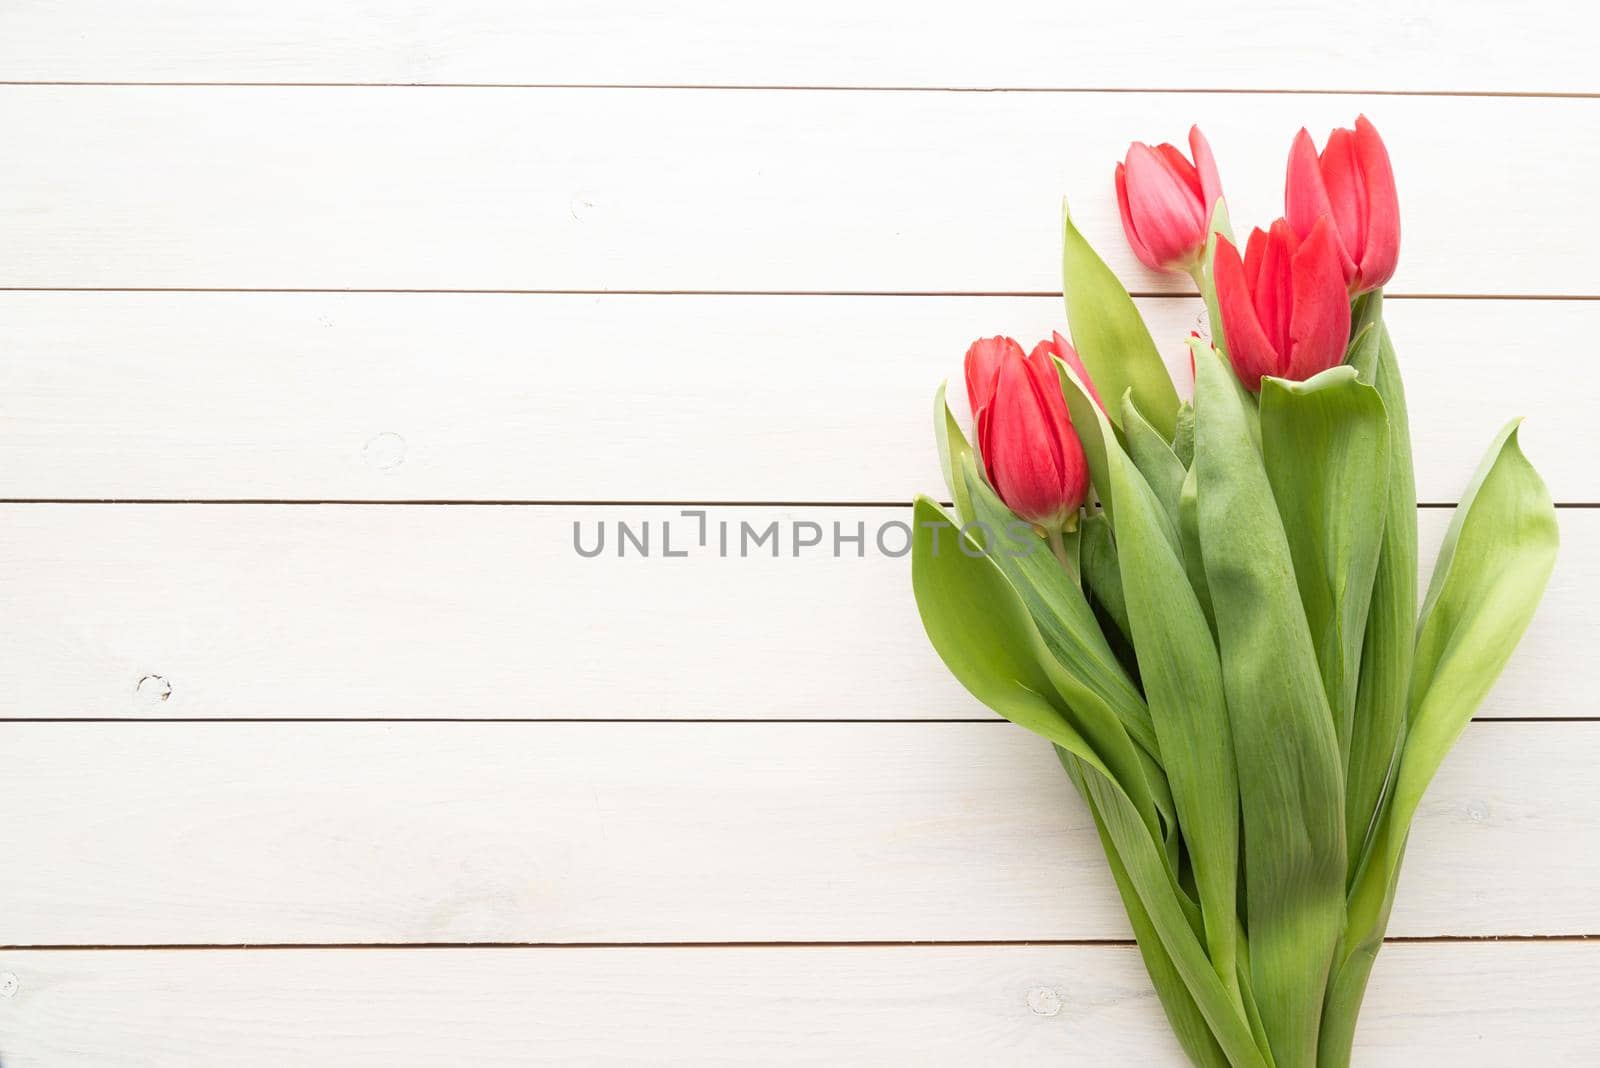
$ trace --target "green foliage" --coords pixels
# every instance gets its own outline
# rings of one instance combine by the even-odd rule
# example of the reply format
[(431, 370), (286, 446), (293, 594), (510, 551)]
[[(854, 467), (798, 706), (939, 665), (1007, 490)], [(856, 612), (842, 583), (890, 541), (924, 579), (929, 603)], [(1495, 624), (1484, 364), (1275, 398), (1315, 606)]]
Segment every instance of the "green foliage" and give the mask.
[[(1416, 504), (1405, 395), (1379, 292), (1356, 300), (1347, 363), (1301, 383), (1265, 378), (1258, 398), (1242, 388), (1221, 351), (1195, 340), (1196, 400), (1181, 406), (1131, 299), (1067, 219), (1064, 274), (1074, 342), (1111, 411), (1103, 412), (1064, 363), (1056, 371), (1101, 506), (1082, 518), (1076, 543), (1058, 557), (999, 500), (939, 393), (935, 438), (955, 514), (923, 498), (916, 503), (912, 582), (926, 632), (951, 672), (989, 708), (1049, 740), (1091, 813), (1153, 984), (1186, 1055), (1203, 1068), (1346, 1068), (1361, 1001), (1392, 910), (1412, 818), (1438, 767), (1502, 669), (1533, 614), (1554, 564), (1559, 532), (1550, 496), (1507, 426), (1463, 494), (1418, 618)], [(1215, 317), (1209, 270), (1212, 243), (1195, 274)]]

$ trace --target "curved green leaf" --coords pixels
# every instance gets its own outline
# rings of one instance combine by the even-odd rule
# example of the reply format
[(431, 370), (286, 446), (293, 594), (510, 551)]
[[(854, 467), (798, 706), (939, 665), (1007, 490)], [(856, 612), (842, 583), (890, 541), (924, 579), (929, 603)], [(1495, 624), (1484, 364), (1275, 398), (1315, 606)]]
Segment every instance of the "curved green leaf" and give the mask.
[(1166, 512), (1171, 529), (1176, 532), (1179, 526), (1179, 501), (1186, 470), (1171, 446), (1144, 417), (1135, 403), (1130, 389), (1122, 398), (1123, 428), (1128, 444), (1128, 454)]
[(1559, 543), (1558, 521), (1548, 490), (1517, 444), (1518, 419), (1503, 429), (1463, 497), (1445, 537), (1422, 610), (1413, 669), (1407, 741), (1397, 779), (1394, 812), (1399, 825), (1408, 826), (1417, 805), (1442, 760), (1497, 679), (1532, 618), (1553, 569)]
[(1192, 466), (1194, 449), (1194, 409), (1191, 401), (1183, 401), (1180, 405), (1176, 419), (1176, 429), (1172, 444), (1172, 450), (1186, 470)]
[(1326, 1065), (1346, 1064), (1362, 995), (1387, 925), (1415, 811), (1439, 766), (1505, 665), (1533, 615), (1554, 566), (1559, 542), (1558, 521), (1547, 489), (1518, 446), (1515, 420), (1498, 435), (1458, 506), (1436, 564), (1417, 637), (1406, 739), (1392, 792), (1384, 805), (1367, 863), (1358, 869), (1349, 902), (1349, 926), (1328, 994), (1322, 1056)]
[(949, 407), (946, 398), (947, 382), (940, 385), (935, 398), (934, 422), (936, 445), (943, 477), (959, 516), (963, 522), (971, 521), (974, 517), (964, 482), (959, 476), (964, 459), (973, 455), (973, 451)]
[(1080, 568), (1083, 579), (1096, 600), (1115, 625), (1123, 639), (1131, 644), (1131, 634), (1123, 592), (1119, 561), (1110, 521), (1106, 515), (1101, 513), (1088, 515), (1080, 524)]
[(1204, 301), (1213, 344), (1225, 354), (1227, 349), (1214, 281), (1215, 273), (1214, 269), (1218, 235), (1226, 237), (1230, 243), (1234, 242), (1229, 214), (1225, 200), (1219, 199), (1212, 213), (1207, 242), (1202, 251), (1200, 268), (1193, 277)]
[(1383, 803), (1399, 759), (1404, 736), (1417, 612), (1417, 505), (1406, 400), (1395, 351), (1382, 318), (1382, 293), (1378, 290), (1357, 300), (1354, 327), (1363, 343), (1375, 335), (1377, 344), (1364, 343), (1353, 346), (1349, 361), (1363, 381), (1376, 389), (1384, 404), (1389, 426), (1389, 471), (1383, 532), (1363, 647), (1346, 776), (1346, 830), (1349, 846), (1348, 869), (1351, 882), (1371, 851)]
[(1159, 753), (1147, 704), (1111, 649), (1079, 584), (1068, 574), (1026, 523), (1016, 517), (978, 474), (973, 457), (963, 458), (962, 485), (973, 510), (971, 522), (981, 529), (990, 561), (1005, 575), (1028, 610), (1043, 639), (1062, 668), (1076, 677), (1116, 714), (1134, 740), (1153, 757)]
[(1186, 921), (1177, 896), (1163, 880), (1166, 869), (1153, 841), (1141, 833), (1133, 811), (1114, 783), (1102, 775), (1084, 775), (1085, 793), (1116, 848), (1116, 855), (1147, 913), (1165, 952), (1220, 1046), (1236, 1068), (1266, 1068), (1268, 1062), (1259, 1049), (1235, 993), (1226, 989)]
[(1055, 749), (1062, 765), (1084, 799), (1094, 819), (1101, 843), (1147, 970), (1175, 1034), (1192, 1063), (1200, 1068), (1230, 1068), (1230, 1061), (1218, 1043), (1166, 948), (1128, 873), (1085, 778), (1095, 772), (1061, 746)]
[(1081, 738), (1130, 797), (1152, 837), (1162, 838), (1157, 796), (1166, 794), (1165, 782), (1153, 786), (1145, 772), (1155, 763), (1143, 759), (1113, 709), (1056, 660), (1017, 590), (983, 548), (958, 530), (952, 517), (923, 497), (914, 508), (913, 587), (926, 631), (950, 670), (977, 698), (1003, 716), (1057, 744), (1068, 744), (1064, 739)]
[(1178, 395), (1148, 329), (1124, 286), (1078, 231), (1063, 204), (1063, 280), (1066, 309), (1072, 341), (1102, 398), (1119, 398), (1131, 388), (1140, 409), (1166, 439), (1172, 439), (1178, 405)]
[(1186, 573), (1214, 636), (1216, 632), (1215, 616), (1205, 572), (1199, 536), (1198, 489), (1196, 470), (1192, 465), (1188, 470), (1180, 491), (1179, 506), (1179, 523), (1183, 560)]
[(1107, 440), (1116, 445), (1115, 433), (1111, 433), (1108, 438), (1102, 436), (1102, 411), (1076, 374), (1057, 358), (1056, 363), (1059, 382), (1069, 410), (1070, 421), (1083, 449), (1093, 488), (1107, 518), (1114, 517), (1114, 503), (1107, 473)]
[[(1264, 465), (1288, 541), (1300, 596), (1310, 628), (1340, 748), (1342, 770), (1348, 766), (1361, 656), (1388, 502), (1389, 474), (1389, 430), (1383, 402), (1375, 389), (1358, 381), (1355, 368), (1339, 365), (1301, 383), (1264, 377), (1259, 398)], [(1368, 330), (1365, 343), (1376, 346), (1376, 335)], [(1364, 836), (1365, 825), (1354, 831)]]

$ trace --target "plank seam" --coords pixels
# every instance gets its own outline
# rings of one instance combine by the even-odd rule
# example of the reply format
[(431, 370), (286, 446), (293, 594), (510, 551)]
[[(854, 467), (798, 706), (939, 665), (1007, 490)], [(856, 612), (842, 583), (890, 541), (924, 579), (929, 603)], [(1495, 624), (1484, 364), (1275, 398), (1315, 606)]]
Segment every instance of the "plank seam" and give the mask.
[[(798, 501), (756, 500), (551, 499), (359, 498), (101, 498), (79, 497), (0, 497), (0, 505), (127, 505), (182, 506), (201, 505), (224, 506), (477, 507), (592, 508), (669, 508), (680, 507), (789, 509), (804, 508), (909, 509), (914, 506), (906, 500), (868, 501), (837, 501), (815, 500)], [(1577, 510), (1600, 508), (1600, 502), (1592, 501), (1554, 502), (1556, 509)], [(1418, 509), (1454, 509), (1458, 501), (1418, 501)]]
[[(258, 725), (283, 724), (478, 724), (755, 725), (793, 724), (898, 726), (903, 725), (1009, 725), (1009, 721), (999, 717), (915, 717), (911, 718), (785, 717), (758, 718), (744, 717), (517, 717), (513, 716), (347, 717), (319, 716), (249, 717), (159, 717), (127, 716), (61, 717), (40, 716), (34, 717), (0, 717), (0, 726), (14, 724), (171, 724), (190, 725), (215, 724)], [(1474, 716), (1472, 723), (1497, 724), (1563, 724), (1600, 722), (1600, 714), (1592, 716)]]
[[(982, 939), (976, 940), (707, 941), (647, 942), (540, 942), (495, 941), (475, 942), (231, 943), (61, 944), (28, 944), (0, 945), (0, 952), (45, 951), (55, 952), (256, 951), (308, 950), (338, 951), (353, 950), (549, 950), (644, 949), (667, 950), (708, 949), (971, 948), (1020, 948), (1043, 947), (1087, 948), (1134, 948), (1137, 944), (1131, 939)], [(1441, 935), (1389, 937), (1384, 944), (1572, 943), (1600, 942), (1600, 934), (1513, 934), (1505, 935)]]
[[(616, 296), (721, 297), (756, 297), (965, 298), (976, 299), (1021, 298), (1063, 299), (1063, 292), (1047, 290), (986, 291), (972, 290), (777, 290), (577, 288), (425, 288), (341, 287), (75, 286), (11, 286), (0, 286), (0, 293), (306, 294), (395, 295)], [(1600, 300), (1600, 294), (1478, 293), (1423, 293), (1385, 292), (1385, 300), (1586, 302)], [(1129, 293), (1134, 299), (1198, 299), (1199, 293), (1137, 290)]]

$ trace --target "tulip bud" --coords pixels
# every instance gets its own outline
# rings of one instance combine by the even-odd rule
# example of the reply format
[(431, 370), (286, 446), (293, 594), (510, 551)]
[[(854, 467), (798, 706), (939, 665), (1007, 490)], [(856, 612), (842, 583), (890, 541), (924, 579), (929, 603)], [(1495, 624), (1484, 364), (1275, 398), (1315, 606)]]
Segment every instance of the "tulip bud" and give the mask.
[(1130, 146), (1124, 163), (1116, 165), (1115, 184), (1123, 226), (1130, 246), (1141, 261), (1154, 270), (1189, 271), (1197, 262), (1208, 237), (1210, 219), (1222, 193), (1219, 175), (1208, 144), (1196, 125), (1188, 132), (1193, 163), (1170, 143), (1151, 147), (1137, 141)]
[(1218, 302), (1228, 356), (1240, 380), (1254, 393), (1264, 375), (1300, 381), (1343, 362), (1351, 325), (1350, 309), (1331, 221), (1321, 217), (1302, 242), (1284, 219), (1277, 220), (1267, 234), (1256, 228), (1250, 236), (1242, 264), (1235, 246), (1219, 237), (1214, 270)]
[[(1042, 341), (1028, 357), (1012, 339), (999, 338), (973, 344), (967, 362), (969, 393), (974, 402), (978, 446), (989, 480), (998, 495), (1015, 514), (1047, 532), (1073, 528), (1089, 487), (1087, 463), (1081, 445), (1073, 429), (1052, 357), (1052, 343)], [(994, 371), (985, 388), (984, 378), (992, 365)]]
[(1393, 276), (1398, 256), (1400, 229), (1397, 194), (1388, 154), (1378, 132), (1364, 116), (1359, 116), (1353, 129), (1334, 129), (1320, 155), (1303, 127), (1295, 138), (1288, 162), (1285, 197), (1285, 218), (1299, 237), (1307, 238), (1319, 217), (1327, 216), (1333, 220), (1335, 243), (1347, 287), (1352, 296), (1381, 287)]

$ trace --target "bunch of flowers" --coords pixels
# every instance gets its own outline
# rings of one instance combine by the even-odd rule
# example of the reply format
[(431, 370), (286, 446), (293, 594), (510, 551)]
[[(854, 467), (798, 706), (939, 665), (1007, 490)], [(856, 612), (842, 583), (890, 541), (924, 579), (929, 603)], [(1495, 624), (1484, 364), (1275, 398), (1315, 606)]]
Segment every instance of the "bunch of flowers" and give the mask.
[(1559, 535), (1549, 493), (1518, 447), (1515, 420), (1496, 437), (1458, 504), (1419, 610), (1415, 489), (1405, 399), (1381, 298), (1398, 260), (1400, 221), (1391, 163), (1376, 129), (1364, 118), (1331, 134), (1321, 152), (1302, 129), (1289, 154), (1283, 217), (1234, 245), (1215, 161), (1199, 129), (1190, 130), (1189, 151), (1134, 143), (1114, 175), (1122, 222), (1134, 254), (1151, 268), (1189, 274), (1205, 300), (1212, 338), (1189, 337), (1194, 399), (1182, 401), (1128, 292), (1066, 217), (1063, 280), (1071, 341), (1058, 334), (1028, 351), (1004, 336), (974, 342), (964, 367), (977, 451), (938, 392), (935, 435), (953, 509), (917, 499), (912, 581), (926, 631), (950, 671), (990, 709), (1049, 740), (1091, 811), (1144, 961), (1180, 1044), (1195, 1064), (1220, 1068), (1336, 1068), (1348, 1065), (1359, 1007), (1389, 918), (1412, 819), (1434, 773), (1501, 670), (1531, 619), (1554, 563)]

